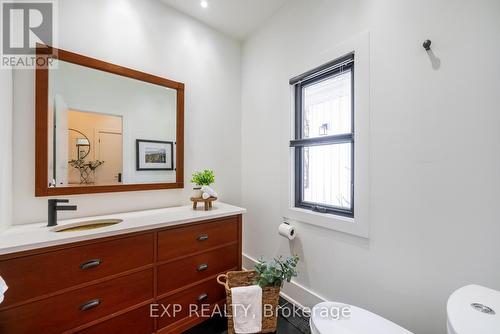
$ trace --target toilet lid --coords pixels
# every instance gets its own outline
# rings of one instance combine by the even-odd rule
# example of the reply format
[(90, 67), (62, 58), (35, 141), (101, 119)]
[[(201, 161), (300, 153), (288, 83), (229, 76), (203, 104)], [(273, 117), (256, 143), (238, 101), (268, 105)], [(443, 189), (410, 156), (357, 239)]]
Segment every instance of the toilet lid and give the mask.
[(500, 291), (493, 290), (488, 288), (477, 285), (469, 285), (455, 291), (449, 298), (447, 303), (448, 325), (448, 333), (453, 334), (500, 334)]
[[(324, 302), (314, 306), (311, 316), (311, 326), (317, 333), (324, 334), (412, 334), (412, 333), (388, 320), (381, 317), (373, 313), (358, 307), (341, 303), (329, 302)], [(344, 312), (345, 317), (342, 316), (342, 310), (347, 309), (351, 310)]]

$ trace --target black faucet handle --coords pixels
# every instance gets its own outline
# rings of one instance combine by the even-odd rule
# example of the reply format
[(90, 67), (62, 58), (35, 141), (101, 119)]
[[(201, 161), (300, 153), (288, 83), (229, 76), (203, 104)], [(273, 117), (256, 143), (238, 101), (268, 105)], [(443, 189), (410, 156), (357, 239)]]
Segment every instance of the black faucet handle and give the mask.
[(69, 199), (49, 199), (48, 202), (52, 204), (63, 203), (69, 203)]
[(69, 199), (55, 199), (55, 202), (58, 203), (69, 203)]

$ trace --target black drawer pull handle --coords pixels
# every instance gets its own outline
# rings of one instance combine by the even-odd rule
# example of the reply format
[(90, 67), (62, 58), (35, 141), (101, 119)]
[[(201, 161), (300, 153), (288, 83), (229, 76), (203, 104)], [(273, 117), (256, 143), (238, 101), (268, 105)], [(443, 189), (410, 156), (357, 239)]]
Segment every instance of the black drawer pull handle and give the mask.
[(199, 301), (197, 302), (202, 302), (208, 299), (208, 294), (204, 293), (204, 294), (199, 295), (197, 300)]
[(81, 264), (80, 267), (83, 270), (85, 270), (93, 268), (99, 266), (102, 262), (102, 260), (100, 259), (94, 259), (92, 260), (91, 260)]
[(208, 269), (208, 264), (204, 263), (202, 264), (201, 264), (197, 267), (197, 271), (199, 272), (204, 271)]
[(96, 307), (101, 303), (100, 299), (95, 299), (93, 300), (92, 300), (83, 304), (79, 306), (80, 311), (87, 311)]
[(208, 240), (208, 235), (206, 234), (202, 234), (198, 236), (197, 239), (199, 241), (203, 241)]

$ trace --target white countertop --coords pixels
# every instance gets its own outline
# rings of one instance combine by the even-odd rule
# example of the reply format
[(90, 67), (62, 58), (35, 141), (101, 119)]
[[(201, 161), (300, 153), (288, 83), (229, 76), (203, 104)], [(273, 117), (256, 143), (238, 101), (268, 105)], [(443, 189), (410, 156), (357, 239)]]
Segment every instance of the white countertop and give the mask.
[(123, 213), (119, 213), (102, 216), (87, 217), (68, 220), (61, 220), (58, 225), (63, 225), (83, 221), (101, 219), (122, 219), (123, 221), (118, 224), (91, 230), (87, 230), (62, 232), (57, 233), (50, 230), (46, 223), (22, 225), (15, 225), (0, 233), (0, 255), (22, 251), (105, 237), (146, 230), (182, 224), (245, 213), (246, 209), (219, 202), (215, 202), (212, 210), (204, 211), (201, 207), (193, 211), (192, 205), (151, 210)]

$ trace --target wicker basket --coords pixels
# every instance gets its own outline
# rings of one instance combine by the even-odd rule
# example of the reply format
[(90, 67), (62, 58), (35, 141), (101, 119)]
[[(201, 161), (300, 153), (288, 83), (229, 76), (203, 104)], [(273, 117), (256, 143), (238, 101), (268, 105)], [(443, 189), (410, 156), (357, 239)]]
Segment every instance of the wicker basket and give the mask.
[[(257, 274), (255, 271), (231, 271), (226, 274), (222, 274), (217, 277), (218, 283), (225, 286), (227, 298), (227, 308), (226, 310), (228, 322), (228, 334), (235, 334), (232, 316), (231, 288), (236, 287), (247, 286), (254, 285)], [(266, 287), (262, 289), (262, 302), (263, 306), (262, 311), (262, 329), (261, 333), (266, 333), (275, 332), (277, 327), (277, 318), (280, 287)], [(268, 311), (272, 309), (272, 313)]]

